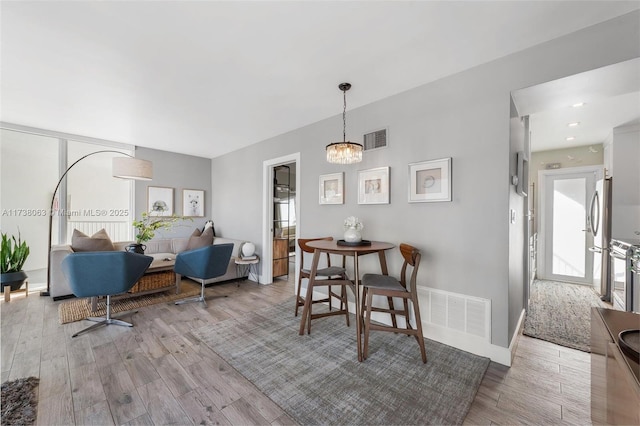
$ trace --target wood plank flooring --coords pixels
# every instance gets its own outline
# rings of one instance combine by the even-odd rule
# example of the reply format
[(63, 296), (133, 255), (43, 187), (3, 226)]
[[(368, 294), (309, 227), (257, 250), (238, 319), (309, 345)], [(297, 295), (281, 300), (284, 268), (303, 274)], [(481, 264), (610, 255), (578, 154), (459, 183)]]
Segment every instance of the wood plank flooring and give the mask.
[[(215, 353), (192, 336), (189, 330), (230, 318), (240, 319), (250, 312), (288, 299), (294, 293), (293, 276), (289, 281), (277, 280), (268, 287), (244, 280), (238, 288), (234, 282), (206, 288), (207, 296), (215, 297), (205, 310), (199, 302), (179, 306), (162, 304), (142, 308), (132, 316), (133, 328), (110, 326), (71, 339), (72, 333), (88, 326), (87, 321), (62, 325), (58, 323), (57, 302), (34, 293), (28, 297), (16, 297), (7, 303), (1, 302), (0, 366), (2, 382), (22, 377), (35, 376), (40, 378), (37, 424), (43, 425), (162, 425), (166, 424), (279, 425), (296, 424), (289, 416)], [(491, 363), (464, 424), (590, 424), (590, 354), (524, 336), (520, 336), (513, 365), (509, 368)]]

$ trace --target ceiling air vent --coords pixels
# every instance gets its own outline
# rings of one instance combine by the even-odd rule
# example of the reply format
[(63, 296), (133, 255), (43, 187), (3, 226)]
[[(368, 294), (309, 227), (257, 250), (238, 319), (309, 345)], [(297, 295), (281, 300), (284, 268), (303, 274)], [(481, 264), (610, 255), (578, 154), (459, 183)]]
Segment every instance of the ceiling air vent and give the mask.
[(381, 130), (375, 131), (364, 135), (364, 149), (365, 151), (374, 149), (383, 148), (387, 146), (387, 132), (386, 128)]

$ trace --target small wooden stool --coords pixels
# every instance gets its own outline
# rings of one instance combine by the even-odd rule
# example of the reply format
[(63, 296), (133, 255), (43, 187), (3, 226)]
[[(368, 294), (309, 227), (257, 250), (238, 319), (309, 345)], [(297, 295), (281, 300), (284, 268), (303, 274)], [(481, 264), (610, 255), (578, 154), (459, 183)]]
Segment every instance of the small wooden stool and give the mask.
[(6, 302), (10, 302), (11, 298), (11, 293), (18, 293), (25, 292), (25, 297), (28, 297), (28, 280), (25, 280), (24, 287), (24, 288), (16, 290), (12, 292), (10, 286), (4, 286), (4, 301)]

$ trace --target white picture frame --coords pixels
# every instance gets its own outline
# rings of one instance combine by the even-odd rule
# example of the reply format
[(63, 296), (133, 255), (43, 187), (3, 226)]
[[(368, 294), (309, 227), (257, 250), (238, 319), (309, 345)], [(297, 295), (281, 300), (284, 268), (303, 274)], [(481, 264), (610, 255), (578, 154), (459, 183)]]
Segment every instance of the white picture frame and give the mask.
[(452, 201), (452, 157), (413, 163), (408, 165), (409, 173), (409, 194), (408, 201), (411, 203), (426, 202), (445, 202)]
[(150, 216), (170, 216), (174, 214), (174, 188), (166, 187), (148, 186), (148, 205), (147, 210)]
[(390, 167), (386, 166), (387, 167), (381, 167), (358, 171), (358, 204), (390, 204), (390, 187), (389, 183), (390, 175)]
[(320, 175), (319, 180), (319, 205), (338, 204), (344, 204), (344, 172), (330, 174)]
[(183, 189), (183, 217), (205, 217), (205, 190)]

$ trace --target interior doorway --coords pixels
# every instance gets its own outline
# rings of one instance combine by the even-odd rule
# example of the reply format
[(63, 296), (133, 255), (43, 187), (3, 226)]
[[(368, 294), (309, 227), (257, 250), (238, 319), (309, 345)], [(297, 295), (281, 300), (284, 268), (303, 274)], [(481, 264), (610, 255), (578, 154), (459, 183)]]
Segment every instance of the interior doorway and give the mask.
[[(608, 149), (614, 129), (640, 120), (640, 105), (637, 101), (640, 91), (640, 58), (619, 63), (514, 91), (511, 96), (519, 117), (528, 117), (531, 154), (529, 158), (529, 211), (527, 216), (531, 219), (531, 241), (528, 248), (532, 266), (533, 281), (523, 283), (525, 295), (531, 295), (524, 305), (526, 311), (524, 333), (546, 340), (545, 331), (554, 330), (558, 313), (573, 312), (586, 320), (567, 325), (563, 330), (565, 337), (577, 337), (585, 331), (581, 325), (588, 322), (590, 306), (601, 306), (599, 271), (608, 268), (609, 256), (599, 243), (597, 234), (595, 242), (587, 218), (598, 216), (602, 227), (606, 224), (603, 215), (593, 215), (591, 211), (592, 200), (605, 206), (603, 186), (598, 190), (603, 192), (603, 198), (591, 198), (591, 194), (599, 187), (606, 163), (612, 167)], [(529, 324), (529, 330), (539, 331), (537, 335), (526, 332)], [(545, 329), (538, 324), (549, 324)], [(558, 302), (551, 306), (549, 300)]]
[[(539, 172), (577, 170), (582, 167), (598, 165), (602, 170), (606, 157), (606, 144), (614, 128), (640, 119), (640, 108), (637, 101), (640, 90), (639, 72), (640, 68), (640, 59), (637, 58), (517, 90), (512, 93), (512, 98), (520, 116), (529, 118), (531, 156), (529, 163), (529, 215), (532, 219), (530, 255), (535, 263), (533, 269), (537, 278), (545, 275), (542, 269), (549, 260), (541, 240), (545, 238), (541, 228), (543, 212), (541, 204), (541, 193), (545, 186), (538, 181)], [(590, 269), (585, 261), (584, 267), (588, 273)]]
[(259, 281), (264, 284), (271, 284), (274, 279), (280, 277), (288, 279), (289, 275), (298, 269), (298, 260), (295, 255), (295, 239), (300, 230), (301, 219), (300, 204), (300, 192), (296, 189), (300, 188), (300, 152), (289, 155), (263, 161), (263, 199), (262, 274)]
[(288, 278), (289, 274), (294, 270), (289, 263), (295, 262), (296, 223), (296, 185), (295, 181), (296, 171), (296, 162), (273, 166), (274, 183), (273, 187), (273, 278)]

